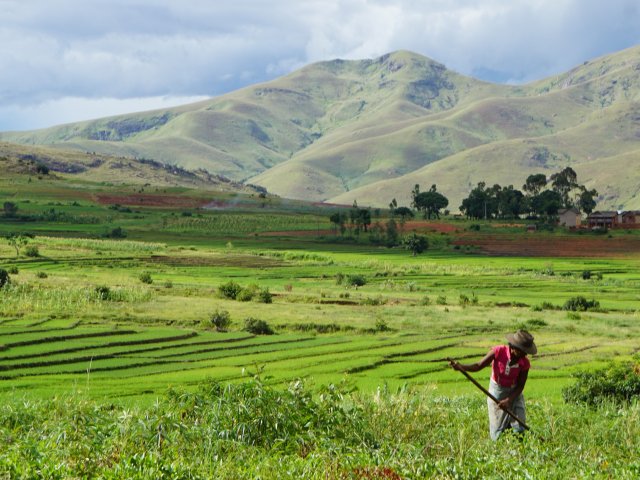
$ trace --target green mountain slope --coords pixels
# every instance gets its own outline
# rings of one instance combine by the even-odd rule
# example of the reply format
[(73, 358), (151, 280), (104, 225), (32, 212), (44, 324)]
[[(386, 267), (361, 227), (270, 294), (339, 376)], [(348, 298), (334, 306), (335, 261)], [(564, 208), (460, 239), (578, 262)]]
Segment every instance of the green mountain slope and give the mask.
[(577, 171), (580, 181), (601, 191), (600, 207), (629, 207), (639, 202), (631, 180), (614, 182), (609, 169), (626, 166), (622, 177), (638, 178), (640, 141), (640, 46), (590, 61), (562, 75), (518, 87), (491, 84), (462, 76), (427, 58), (403, 50), (371, 60), (353, 61), (337, 60), (313, 64), (274, 81), (250, 87), (206, 101), (167, 110), (126, 115), (61, 126), (38, 131), (0, 134), (0, 139), (27, 144), (41, 144), (130, 157), (148, 158), (193, 169), (201, 167), (236, 180), (261, 185), (280, 196), (304, 199), (386, 206), (391, 198), (406, 199), (415, 182), (427, 188), (434, 183), (450, 198), (453, 210), (479, 180), (520, 187), (529, 173), (549, 173), (569, 165)]

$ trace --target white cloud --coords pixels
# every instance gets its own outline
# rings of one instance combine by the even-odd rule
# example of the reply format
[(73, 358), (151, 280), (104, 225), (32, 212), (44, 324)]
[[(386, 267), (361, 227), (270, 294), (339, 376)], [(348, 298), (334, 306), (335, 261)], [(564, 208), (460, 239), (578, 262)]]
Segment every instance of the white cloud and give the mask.
[(190, 97), (152, 97), (121, 99), (107, 98), (94, 98), (66, 97), (26, 106), (0, 106), (0, 131), (34, 129), (44, 128), (56, 124), (60, 124), (129, 113), (167, 108), (205, 100), (210, 97), (188, 96)]
[[(0, 0), (0, 96), (1, 114), (13, 113), (12, 118), (0, 117), (0, 129), (41, 127), (45, 119), (54, 123), (68, 122), (68, 115), (58, 117), (42, 105), (70, 98), (98, 99), (111, 98), (122, 103), (128, 99), (176, 97), (211, 96), (280, 76), (311, 62), (339, 58), (352, 59), (374, 57), (397, 49), (411, 50), (441, 62), (456, 71), (494, 81), (525, 82), (558, 73), (594, 57), (640, 43), (640, 7), (636, 0), (417, 0), (244, 0), (233, 2), (195, 0)], [(74, 103), (64, 100), (70, 109)]]

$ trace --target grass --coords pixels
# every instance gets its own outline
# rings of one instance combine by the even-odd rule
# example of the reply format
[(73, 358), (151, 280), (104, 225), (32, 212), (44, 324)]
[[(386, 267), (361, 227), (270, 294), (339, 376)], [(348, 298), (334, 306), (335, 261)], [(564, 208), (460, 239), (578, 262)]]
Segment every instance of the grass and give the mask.
[[(42, 256), (30, 258), (0, 241), (0, 268), (17, 269), (0, 293), (0, 441), (0, 473), (12, 477), (199, 478), (387, 478), (481, 478), (495, 474), (507, 479), (543, 474), (548, 478), (612, 477), (633, 478), (639, 466), (626, 460), (637, 447), (637, 405), (590, 412), (562, 403), (562, 388), (573, 383), (573, 373), (632, 358), (637, 349), (639, 262), (636, 251), (623, 258), (546, 258), (494, 257), (454, 250), (445, 240), (415, 259), (405, 250), (381, 248), (359, 242), (334, 244), (316, 236), (229, 234), (225, 229), (175, 232), (155, 230), (165, 217), (181, 219), (180, 210), (146, 209), (128, 224), (129, 237), (119, 240), (95, 237), (107, 224), (72, 225), (50, 222), (40, 226), (49, 233), (30, 239)], [(483, 398), (470, 383), (447, 366), (446, 357), (475, 361), (520, 325), (532, 330), (539, 348), (526, 389), (531, 424), (549, 441), (540, 444), (535, 435), (497, 450), (486, 438)], [(273, 293), (273, 304), (222, 299), (217, 288), (232, 280), (243, 287), (254, 284)], [(600, 301), (600, 310), (569, 313), (556, 308), (577, 294)], [(215, 332), (205, 326), (214, 311), (228, 310), (231, 321), (228, 332)], [(242, 330), (247, 317), (265, 320), (276, 335), (254, 336)], [(264, 231), (281, 229), (290, 212), (262, 218)], [(248, 225), (261, 216), (258, 211), (243, 211), (234, 225)], [(337, 284), (338, 276), (363, 278), (364, 285)], [(528, 234), (509, 231), (503, 234), (518, 240)], [(474, 375), (483, 383), (489, 378), (487, 370)], [(584, 281), (582, 271), (602, 273)], [(616, 440), (623, 444), (604, 451), (597, 445), (613, 445)], [(141, 283), (142, 273), (149, 273), (153, 283)], [(460, 297), (477, 298), (477, 302), (460, 303)], [(294, 228), (308, 228), (304, 217)], [(575, 428), (590, 432), (578, 439)], [(0, 222), (3, 232), (15, 226)]]

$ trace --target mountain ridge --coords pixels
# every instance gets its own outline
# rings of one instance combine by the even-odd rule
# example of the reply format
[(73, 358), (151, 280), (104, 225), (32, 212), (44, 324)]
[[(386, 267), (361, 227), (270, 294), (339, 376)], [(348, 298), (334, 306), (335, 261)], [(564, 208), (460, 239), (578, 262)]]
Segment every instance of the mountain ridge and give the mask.
[[(549, 173), (569, 165), (577, 171), (581, 182), (602, 192), (600, 200), (605, 207), (640, 208), (640, 198), (632, 187), (613, 184), (604, 165), (600, 173), (593, 163), (600, 159), (635, 172), (640, 164), (640, 115), (635, 113), (640, 102), (640, 46), (632, 48), (590, 60), (562, 74), (520, 86), (493, 84), (461, 75), (424, 56), (401, 50), (368, 60), (334, 60), (312, 64), (270, 82), (249, 86), (222, 96), (179, 107), (79, 122), (37, 131), (0, 133), (0, 140), (152, 159), (193, 169), (202, 167), (230, 178), (264, 186), (272, 193), (291, 198), (384, 206), (394, 197), (406, 204), (413, 184), (435, 185), (450, 198), (454, 211), (465, 194), (479, 181), (520, 186), (530, 173)], [(535, 151), (547, 152), (542, 164)]]

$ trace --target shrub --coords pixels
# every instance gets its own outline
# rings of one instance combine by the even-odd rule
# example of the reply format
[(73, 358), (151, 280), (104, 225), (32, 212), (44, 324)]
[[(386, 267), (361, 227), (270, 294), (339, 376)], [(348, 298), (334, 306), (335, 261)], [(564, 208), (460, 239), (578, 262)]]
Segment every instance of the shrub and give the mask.
[(363, 305), (376, 306), (383, 305), (387, 303), (387, 299), (383, 297), (380, 295), (376, 296), (378, 297), (367, 297), (361, 300), (361, 304)]
[(334, 278), (335, 278), (336, 285), (342, 285), (343, 281), (344, 283), (345, 275), (342, 273), (337, 273)]
[(355, 275), (347, 275), (346, 279), (346, 284), (349, 286), (357, 287), (366, 285), (367, 281), (365, 277), (363, 275), (357, 274), (353, 274)]
[(4, 269), (0, 269), (0, 288), (4, 287), (4, 286), (10, 282), (9, 272), (8, 271)]
[(19, 270), (17, 266), (11, 266), (10, 268), (9, 266), (8, 272), (9, 274), (16, 275), (19, 273)]
[(214, 327), (218, 331), (222, 332), (226, 331), (231, 324), (231, 318), (229, 312), (225, 310), (216, 310), (211, 316), (209, 320), (209, 325)]
[(117, 239), (126, 238), (127, 234), (126, 233), (122, 228), (123, 227), (116, 227), (112, 229), (111, 230), (111, 231), (104, 235), (108, 238)]
[(221, 297), (229, 299), (236, 299), (242, 290), (242, 288), (239, 284), (234, 281), (229, 281), (229, 282), (222, 284), (218, 286), (218, 292)]
[(36, 277), (39, 278), (44, 279), (48, 278), (48, 274), (44, 272), (40, 271), (36, 273)]
[(591, 271), (589, 270), (584, 270), (582, 273), (582, 279), (585, 280), (589, 280), (591, 277)]
[(164, 285), (164, 287), (168, 289), (173, 288), (173, 284), (172, 281), (168, 280), (166, 280), (163, 285)]
[(260, 290), (257, 295), (257, 301), (261, 303), (270, 304), (273, 300), (272, 295), (268, 289), (269, 288), (265, 288), (261, 290)]
[(38, 247), (35, 245), (27, 245), (25, 249), (25, 255), (28, 257), (33, 257), (31, 258), (39, 257), (40, 255)]
[(447, 303), (447, 301), (446, 296), (441, 295), (437, 297), (436, 302), (439, 305), (446, 305)]
[(637, 357), (632, 362), (612, 363), (605, 368), (594, 371), (583, 371), (575, 374), (576, 382), (572, 385), (563, 389), (562, 394), (566, 403), (580, 403), (593, 406), (610, 401), (617, 403), (626, 403), (632, 401), (640, 395), (640, 364)]
[(244, 322), (244, 328), (243, 330), (256, 335), (271, 335), (275, 333), (265, 320), (258, 319), (251, 317), (247, 317)]
[(111, 291), (109, 287), (107, 286), (96, 286), (94, 290), (97, 298), (100, 300), (110, 300), (111, 298)]
[(383, 332), (390, 331), (390, 328), (387, 323), (384, 319), (377, 319), (376, 322), (375, 327), (375, 331), (378, 332)]
[(150, 273), (148, 272), (144, 272), (139, 275), (139, 280), (143, 283), (148, 284), (152, 284), (153, 282), (153, 280)]
[(425, 295), (421, 300), (420, 299), (419, 305), (423, 306), (427, 306), (430, 305), (431, 301), (429, 297)]
[(571, 298), (565, 302), (563, 306), (563, 310), (576, 311), (586, 311), (596, 309), (600, 306), (598, 301), (594, 300), (588, 300), (582, 296), (577, 296)]
[(253, 284), (241, 289), (237, 295), (236, 300), (244, 302), (250, 301), (257, 295), (259, 287), (254, 284)]

